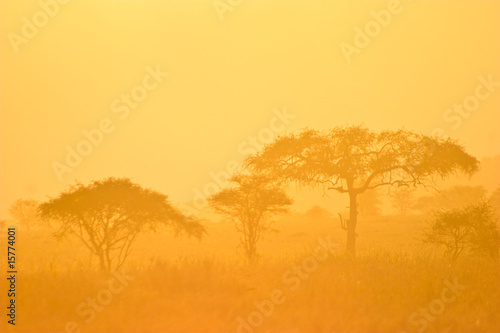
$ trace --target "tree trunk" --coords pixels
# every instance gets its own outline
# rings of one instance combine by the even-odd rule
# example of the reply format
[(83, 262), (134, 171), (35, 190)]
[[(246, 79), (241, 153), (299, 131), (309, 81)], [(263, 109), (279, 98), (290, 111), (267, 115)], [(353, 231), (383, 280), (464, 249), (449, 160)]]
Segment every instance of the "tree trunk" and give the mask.
[(246, 254), (248, 263), (251, 265), (255, 263), (256, 255), (256, 244), (252, 242), (253, 243), (248, 244), (248, 246), (246, 250)]
[(100, 269), (102, 273), (106, 273), (107, 272), (105, 256), (102, 250), (101, 250), (97, 253), (99, 260)]
[(353, 192), (349, 192), (350, 204), (350, 218), (347, 224), (347, 241), (346, 250), (348, 254), (354, 257), (355, 253), (356, 233), (355, 233), (357, 221), (357, 214), (358, 216), (357, 207), (357, 193)]

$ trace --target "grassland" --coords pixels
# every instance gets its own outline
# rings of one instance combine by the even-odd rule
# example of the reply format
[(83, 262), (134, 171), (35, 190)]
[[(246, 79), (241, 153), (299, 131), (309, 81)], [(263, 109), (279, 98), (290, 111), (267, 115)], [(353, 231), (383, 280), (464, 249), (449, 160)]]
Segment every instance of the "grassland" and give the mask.
[[(88, 298), (97, 298), (115, 277), (101, 275), (95, 268), (96, 262), (78, 242), (72, 239), (56, 241), (48, 230), (20, 230), (18, 239), (19, 281), (19, 303), (17, 324), (15, 328), (2, 322), (2, 332), (207, 332), (321, 332), (329, 333), (394, 332), (500, 332), (500, 280), (499, 263), (490, 259), (466, 256), (451, 264), (441, 252), (422, 244), (421, 235), (427, 219), (421, 216), (390, 216), (360, 219), (358, 243), (359, 253), (354, 262), (344, 255), (345, 236), (337, 221), (326, 215), (293, 214), (277, 222), (275, 226), (278, 232), (270, 234), (260, 243), (260, 261), (252, 267), (246, 265), (238, 248), (238, 237), (230, 223), (207, 223), (208, 235), (202, 240), (175, 238), (167, 229), (139, 238), (125, 270), (131, 278), (122, 289), (90, 314)], [(327, 256), (319, 260), (313, 256), (314, 250), (329, 237), (334, 244)], [(460, 285), (455, 295), (448, 292), (448, 302), (442, 301), (443, 291), (451, 285)]]

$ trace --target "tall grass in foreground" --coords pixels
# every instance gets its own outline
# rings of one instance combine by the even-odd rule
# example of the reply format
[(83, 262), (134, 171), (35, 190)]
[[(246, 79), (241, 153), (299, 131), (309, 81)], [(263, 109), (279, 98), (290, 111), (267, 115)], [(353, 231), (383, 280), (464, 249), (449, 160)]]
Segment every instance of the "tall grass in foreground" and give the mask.
[(319, 262), (316, 269), (306, 274), (294, 271), (295, 265), (301, 265), (310, 254), (284, 256), (270, 261), (263, 260), (251, 267), (235, 261), (218, 258), (169, 261), (158, 260), (140, 268), (129, 267), (128, 273), (135, 278), (100, 311), (95, 311), (95, 317), (88, 323), (75, 311), (88, 297), (95, 298), (97, 293), (108, 285), (108, 278), (96, 272), (74, 269), (59, 273), (41, 270), (20, 275), (19, 317), (15, 332), (64, 332), (67, 322), (75, 322), (80, 332), (237, 332), (240, 322), (247, 321), (257, 309), (256, 304), (268, 304), (274, 289), (282, 291), (281, 304), (274, 304), (270, 316), (264, 315), (261, 325), (240, 327), (240, 332), (385, 332), (418, 332), (420, 327), (412, 324), (409, 319), (414, 312), (427, 308), (434, 299), (439, 298), (447, 283), (456, 281), (467, 288), (438, 315), (428, 322), (423, 332), (500, 332), (500, 279), (498, 262), (482, 258), (462, 257), (454, 264), (435, 253), (413, 252), (383, 251), (361, 251), (356, 260), (352, 261), (339, 252), (333, 254), (325, 261)]

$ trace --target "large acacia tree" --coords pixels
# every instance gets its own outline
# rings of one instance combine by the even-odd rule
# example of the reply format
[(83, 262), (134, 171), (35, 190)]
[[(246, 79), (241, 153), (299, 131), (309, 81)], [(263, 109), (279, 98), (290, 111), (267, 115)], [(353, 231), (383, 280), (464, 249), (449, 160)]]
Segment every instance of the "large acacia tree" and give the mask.
[(202, 225), (194, 218), (183, 214), (169, 203), (166, 195), (133, 183), (128, 178), (108, 178), (101, 181), (95, 181), (86, 186), (78, 183), (56, 197), (40, 205), (39, 211), (42, 218), (60, 221), (60, 227), (55, 235), (61, 237), (70, 234), (76, 235), (90, 251), (99, 258), (100, 268), (107, 272), (122, 266), (131, 251), (131, 247), (137, 235), (144, 230), (153, 230), (162, 225), (172, 226), (176, 232), (185, 232), (190, 235), (201, 237), (204, 232)]
[(436, 177), (443, 177), (458, 172), (463, 172), (469, 175), (477, 171), (479, 162), (454, 141), (431, 137), (405, 130), (374, 132), (361, 126), (352, 126), (348, 127), (338, 127), (328, 131), (320, 131), (307, 129), (299, 133), (283, 136), (264, 147), (262, 151), (248, 158), (245, 165), (261, 172), (267, 172), (272, 178), (287, 181), (295, 181), (302, 185), (324, 185), (328, 189), (348, 194), (350, 202), (349, 207), (350, 218), (346, 221), (347, 239), (347, 251), (351, 254), (355, 254), (356, 229), (358, 212), (357, 207), (358, 195), (368, 190), (384, 186), (433, 186)]
[(35, 226), (38, 226), (39, 223), (37, 213), (39, 203), (35, 200), (31, 199), (18, 199), (11, 205), (9, 211), (11, 216), (19, 223), (28, 230)]

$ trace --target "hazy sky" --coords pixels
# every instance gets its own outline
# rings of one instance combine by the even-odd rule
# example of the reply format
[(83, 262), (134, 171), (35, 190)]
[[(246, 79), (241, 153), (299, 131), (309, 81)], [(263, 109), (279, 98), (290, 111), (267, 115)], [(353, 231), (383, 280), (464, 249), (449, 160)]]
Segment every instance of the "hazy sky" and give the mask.
[[(500, 154), (499, 119), (500, 83), (500, 1), (401, 1), (398, 6), (386, 1), (321, 0), (311, 1), (247, 0), (219, 16), (212, 1), (105, 1), (73, 0), (57, 8), (49, 6), (52, 16), (45, 23), (38, 1), (0, 0), (1, 59), (0, 108), (1, 193), (0, 217), (7, 218), (7, 207), (18, 197), (41, 199), (57, 194), (76, 179), (85, 182), (110, 176), (125, 176), (166, 193), (176, 202), (192, 201), (195, 188), (202, 190), (211, 180), (209, 173), (225, 170), (228, 162), (243, 159), (252, 143), (248, 136), (256, 136), (257, 145), (270, 135), (270, 127), (281, 134), (305, 127), (326, 128), (347, 124), (363, 124), (375, 130), (405, 128), (428, 134), (437, 128), (464, 144), (469, 152), (480, 158)], [(64, 173), (60, 182), (54, 170), (54, 161), (66, 165), (67, 146), (75, 150), (85, 137), (82, 131), (98, 128), (100, 124), (113, 132), (105, 134), (72, 172)], [(132, 91), (143, 100), (129, 108), (119, 99)], [(348, 60), (340, 48), (344, 42), (358, 49)], [(389, 7), (394, 11), (389, 19), (381, 13), (379, 17), (385, 27), (375, 21), (374, 14)], [(356, 33), (367, 26), (373, 29), (365, 40)], [(446, 110), (465, 102), (472, 111)], [(284, 110), (295, 117), (282, 120), (275, 113)], [(157, 69), (169, 76), (146, 77)], [(29, 28), (34, 16), (40, 26), (37, 31)], [(494, 84), (480, 83), (490, 77)]]

